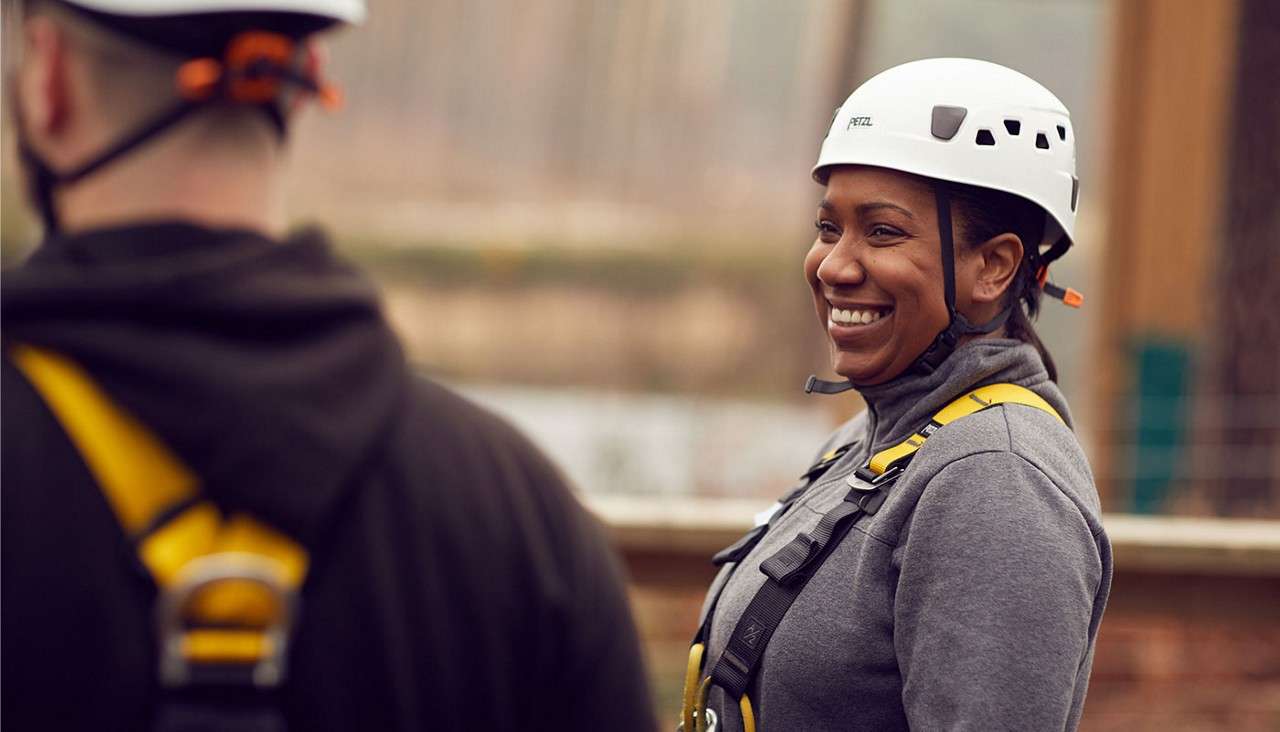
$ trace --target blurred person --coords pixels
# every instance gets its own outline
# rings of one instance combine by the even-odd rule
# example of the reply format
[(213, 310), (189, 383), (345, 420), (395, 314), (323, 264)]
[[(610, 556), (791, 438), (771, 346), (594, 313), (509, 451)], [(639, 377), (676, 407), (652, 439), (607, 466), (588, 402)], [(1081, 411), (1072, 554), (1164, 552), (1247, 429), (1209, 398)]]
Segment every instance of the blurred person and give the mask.
[(317, 32), (362, 18), (362, 0), (33, 0), (20, 4), (9, 89), (24, 172), (47, 235), (28, 263), (3, 275), (2, 645), (5, 729), (499, 730), (568, 729), (586, 721), (606, 729), (652, 730), (650, 703), (619, 568), (608, 545), (547, 460), (508, 424), (410, 371), (370, 283), (337, 256), (317, 229), (286, 235), (281, 197), (288, 127), (303, 101), (338, 98), (322, 77)]
[(1045, 292), (1079, 306), (1080, 294), (1047, 282), (1048, 266), (1071, 246), (1078, 198), (1074, 133), (1066, 107), (1039, 83), (1005, 67), (969, 59), (927, 59), (892, 68), (865, 82), (837, 112), (812, 175), (826, 190), (817, 212), (817, 235), (803, 266), (841, 383), (811, 379), (806, 389), (830, 394), (857, 388), (868, 408), (835, 431), (796, 487), (757, 519), (756, 529), (714, 558), (722, 567), (707, 596), (686, 677), (683, 728), (800, 730), (1075, 729), (1080, 720), (1098, 629), (1110, 588), (1112, 565), (1096, 490), (1049, 355), (1031, 325)]

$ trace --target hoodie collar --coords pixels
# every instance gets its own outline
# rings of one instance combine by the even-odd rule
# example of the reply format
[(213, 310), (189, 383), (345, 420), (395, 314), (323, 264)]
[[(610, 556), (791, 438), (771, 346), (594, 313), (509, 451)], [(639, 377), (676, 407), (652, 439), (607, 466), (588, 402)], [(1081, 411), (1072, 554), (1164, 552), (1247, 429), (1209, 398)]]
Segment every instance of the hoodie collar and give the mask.
[(55, 350), (83, 365), (115, 400), (159, 434), (201, 478), (203, 490), (226, 510), (248, 510), (307, 543), (314, 538), (355, 474), (393, 422), (406, 385), (406, 370), (399, 346), (382, 316), (377, 292), (367, 280), (333, 254), (324, 236), (312, 229), (278, 242), (248, 231), (204, 228), (179, 221), (100, 230), (48, 239), (24, 266), (4, 274), (0, 297), (4, 342), (25, 342)]
[(900, 442), (923, 425), (946, 404), (976, 388), (995, 383), (1011, 383), (1026, 387), (1048, 401), (1070, 425), (1071, 420), (1065, 399), (1055, 383), (1050, 381), (1039, 355), (1031, 345), (1014, 339), (996, 338), (979, 338), (962, 345), (933, 372), (927, 375), (908, 374), (880, 385), (861, 388), (860, 393), (868, 406), (868, 435), (871, 454)]

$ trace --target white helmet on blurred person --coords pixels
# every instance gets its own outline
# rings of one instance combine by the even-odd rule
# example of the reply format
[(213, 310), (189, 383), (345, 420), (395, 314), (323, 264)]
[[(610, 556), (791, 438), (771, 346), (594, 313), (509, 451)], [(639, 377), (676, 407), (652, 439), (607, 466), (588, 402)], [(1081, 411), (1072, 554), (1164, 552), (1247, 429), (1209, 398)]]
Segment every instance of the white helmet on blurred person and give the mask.
[(143, 17), (184, 15), (231, 12), (275, 12), (298, 13), (329, 18), (337, 21), (355, 24), (364, 20), (366, 10), (364, 0), (61, 0), (67, 4), (111, 15)]
[(1053, 93), (1028, 76), (998, 64), (973, 59), (939, 58), (911, 62), (888, 69), (859, 86), (838, 110), (811, 174), (824, 185), (830, 165), (861, 164), (898, 170), (934, 179), (995, 189), (1020, 196), (1037, 204), (1047, 215), (1044, 244), (1055, 244), (1064, 233), (1070, 245), (1074, 232), (1079, 186), (1075, 168), (1075, 138), (1067, 108)]

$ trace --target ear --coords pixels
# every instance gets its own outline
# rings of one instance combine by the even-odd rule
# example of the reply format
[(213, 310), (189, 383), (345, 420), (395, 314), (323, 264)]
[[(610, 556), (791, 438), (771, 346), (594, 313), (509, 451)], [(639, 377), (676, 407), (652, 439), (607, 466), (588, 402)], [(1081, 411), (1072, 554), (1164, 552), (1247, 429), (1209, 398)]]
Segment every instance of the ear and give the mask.
[(24, 54), (19, 79), (19, 99), (20, 111), (26, 134), (36, 141), (58, 136), (67, 128), (70, 115), (70, 96), (66, 35), (55, 23), (45, 16), (35, 16), (26, 21), (24, 29)]
[(999, 302), (1012, 283), (1021, 264), (1024, 252), (1022, 243), (1019, 237), (1011, 233), (1003, 233), (977, 246), (974, 251), (975, 258), (979, 264), (974, 281), (971, 297), (972, 301), (979, 303)]

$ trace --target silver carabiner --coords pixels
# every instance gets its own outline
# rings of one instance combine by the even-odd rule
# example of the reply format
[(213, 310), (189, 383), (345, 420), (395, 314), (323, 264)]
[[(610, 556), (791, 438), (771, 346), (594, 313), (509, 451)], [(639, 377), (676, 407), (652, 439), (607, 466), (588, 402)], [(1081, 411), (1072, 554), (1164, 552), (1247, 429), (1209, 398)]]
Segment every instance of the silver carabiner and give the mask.
[[(704, 711), (704, 720), (706, 725), (705, 732), (716, 732), (718, 725), (718, 718), (714, 710), (709, 708)], [(676, 732), (684, 732), (684, 724), (682, 720), (676, 728)]]

